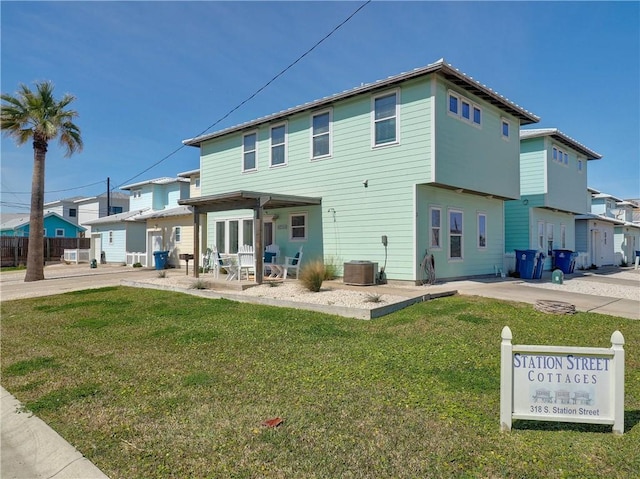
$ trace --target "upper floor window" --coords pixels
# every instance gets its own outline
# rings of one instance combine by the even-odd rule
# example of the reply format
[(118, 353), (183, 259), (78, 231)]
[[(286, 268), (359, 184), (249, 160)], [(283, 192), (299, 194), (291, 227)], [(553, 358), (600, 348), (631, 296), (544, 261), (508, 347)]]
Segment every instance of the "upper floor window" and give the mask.
[(132, 189), (131, 195), (133, 198), (137, 198), (141, 197), (141, 189), (134, 189), (133, 191)]
[(559, 148), (553, 146), (552, 151), (552, 157), (554, 161), (559, 163), (562, 164), (568, 165), (568, 153)]
[(69, 208), (69, 217), (77, 217), (77, 209), (75, 208)]
[(325, 112), (314, 114), (312, 117), (312, 157), (313, 159), (331, 156), (331, 111), (325, 111)]
[(194, 187), (198, 189), (201, 187), (201, 179), (200, 177), (196, 177), (194, 180)]
[(456, 93), (449, 91), (448, 96), (448, 113), (462, 120), (474, 125), (479, 126), (482, 124), (482, 108), (469, 99)]
[(243, 136), (243, 171), (251, 171), (256, 169), (257, 137), (257, 133), (252, 133)]
[(430, 210), (430, 247), (433, 249), (441, 249), (441, 209), (433, 206)]
[(123, 207), (121, 206), (111, 206), (111, 214), (118, 214), (123, 212)]
[(509, 139), (510, 135), (510, 122), (502, 117), (501, 122), (501, 134), (503, 139)]
[(577, 162), (577, 168), (579, 172), (582, 172), (583, 170), (583, 160), (581, 159), (580, 158)]
[(374, 112), (373, 116), (374, 146), (380, 146), (398, 142), (398, 134), (397, 130), (398, 122), (398, 91), (393, 93), (381, 95), (373, 98), (373, 108)]
[(286, 124), (271, 127), (271, 166), (278, 166), (286, 164), (286, 136), (287, 138)]
[(307, 213), (299, 213), (290, 215), (290, 240), (307, 240)]

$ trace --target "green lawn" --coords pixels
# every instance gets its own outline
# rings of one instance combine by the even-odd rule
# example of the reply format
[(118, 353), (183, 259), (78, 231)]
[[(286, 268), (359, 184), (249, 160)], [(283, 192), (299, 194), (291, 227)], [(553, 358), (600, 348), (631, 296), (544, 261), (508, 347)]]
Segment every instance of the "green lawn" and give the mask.
[[(119, 287), (2, 303), (1, 356), (3, 386), (74, 445), (111, 478), (329, 478), (524, 477), (626, 478), (640, 475), (640, 322), (595, 314), (556, 316), (535, 312), (531, 306), (476, 298), (452, 297), (419, 304), (379, 319), (363, 321), (299, 310), (266, 307), (159, 291)], [(529, 422), (516, 422), (512, 433), (499, 432), (499, 372), (500, 332), (506, 324), (512, 329), (515, 344), (557, 344), (608, 347), (611, 333), (618, 328), (625, 336), (626, 364), (625, 435), (614, 437), (609, 426)], [(284, 417), (284, 424), (274, 429), (261, 426), (263, 420)]]

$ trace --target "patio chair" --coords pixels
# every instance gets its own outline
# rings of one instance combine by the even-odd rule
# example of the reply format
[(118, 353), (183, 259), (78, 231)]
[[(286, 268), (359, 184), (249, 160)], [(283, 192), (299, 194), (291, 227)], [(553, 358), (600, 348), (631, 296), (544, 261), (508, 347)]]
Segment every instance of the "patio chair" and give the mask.
[(265, 249), (263, 264), (263, 271), (265, 276), (269, 275), (271, 277), (278, 277), (280, 274), (280, 269), (277, 265), (279, 260), (280, 250), (278, 244), (269, 244)]
[(234, 279), (237, 275), (238, 270), (237, 265), (233, 260), (233, 258), (223, 256), (217, 251), (213, 251), (211, 255), (212, 259), (210, 261), (210, 267), (214, 275), (214, 278), (218, 279), (221, 271), (223, 269), (227, 271), (227, 280)]
[(299, 277), (299, 270), (301, 265), (303, 253), (303, 247), (301, 246), (298, 252), (292, 257), (285, 257), (284, 263), (281, 267), (283, 271), (283, 279), (287, 279), (288, 274), (290, 270), (294, 270), (297, 278)]
[(255, 273), (255, 258), (254, 253), (253, 246), (248, 245), (244, 245), (239, 248), (237, 255), (238, 259), (238, 280), (240, 281), (243, 276), (243, 271), (246, 271), (246, 277), (248, 281), (251, 272)]

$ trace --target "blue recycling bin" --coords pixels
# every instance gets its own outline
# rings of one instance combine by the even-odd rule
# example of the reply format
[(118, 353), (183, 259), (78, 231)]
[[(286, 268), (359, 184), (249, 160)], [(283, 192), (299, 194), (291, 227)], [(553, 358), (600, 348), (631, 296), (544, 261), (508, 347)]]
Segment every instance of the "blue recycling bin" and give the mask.
[(538, 250), (515, 250), (516, 256), (516, 273), (519, 273), (520, 278), (527, 279), (533, 279), (536, 266), (536, 262), (538, 254)]
[(537, 256), (535, 269), (534, 274), (534, 279), (541, 279), (544, 267), (544, 264), (546, 256), (543, 252), (539, 252), (538, 256)]
[(570, 250), (559, 249), (553, 251), (554, 256), (553, 257), (554, 269), (559, 269), (565, 274), (569, 274), (573, 273), (575, 266), (575, 262), (578, 254)]
[(162, 270), (167, 268), (169, 251), (154, 251), (153, 253), (154, 257), (155, 269), (158, 270)]

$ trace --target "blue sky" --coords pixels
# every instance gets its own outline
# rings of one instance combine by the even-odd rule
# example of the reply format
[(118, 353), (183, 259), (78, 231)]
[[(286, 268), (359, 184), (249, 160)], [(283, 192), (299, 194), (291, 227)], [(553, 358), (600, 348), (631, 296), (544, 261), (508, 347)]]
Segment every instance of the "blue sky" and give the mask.
[[(74, 94), (85, 147), (83, 152), (66, 159), (56, 142), (50, 145), (46, 169), (46, 202), (77, 195), (88, 196), (104, 193), (108, 176), (113, 187), (199, 168), (199, 149), (182, 146), (182, 140), (198, 135), (241, 103), (353, 13), (363, 2), (2, 2), (1, 6), (1, 92), (14, 94), (20, 82), (32, 85), (35, 80), (52, 80), (59, 98), (66, 92)], [(308, 55), (250, 101), (208, 131), (215, 131), (437, 61), (441, 58), (541, 118), (537, 127), (555, 127), (603, 156), (602, 160), (588, 162), (589, 186), (622, 198), (640, 198), (640, 32), (640, 2), (384, 2), (374, 0)], [(2, 212), (28, 210), (33, 154), (31, 144), (17, 148), (12, 140), (2, 136), (1, 195)]]

